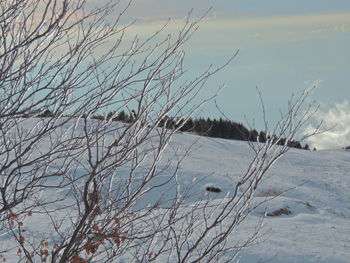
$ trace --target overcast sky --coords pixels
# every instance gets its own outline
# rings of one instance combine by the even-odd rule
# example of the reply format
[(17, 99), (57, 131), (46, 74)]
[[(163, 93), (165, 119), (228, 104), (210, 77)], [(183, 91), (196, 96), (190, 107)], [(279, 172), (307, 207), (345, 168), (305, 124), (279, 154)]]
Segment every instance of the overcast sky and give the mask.
[[(254, 120), (258, 129), (262, 129), (261, 108), (256, 88), (257, 86), (262, 92), (271, 126), (279, 118), (279, 109), (283, 109), (292, 94), (300, 92), (305, 88), (314, 85), (318, 87), (309, 99), (316, 99), (320, 104), (323, 115), (332, 119), (324, 123), (332, 125), (340, 121), (344, 122), (341, 127), (350, 127), (350, 110), (347, 103), (350, 99), (350, 50), (350, 0), (180, 0), (134, 0), (125, 18), (137, 18), (139, 22), (133, 28), (130, 33), (146, 36), (158, 29), (169, 16), (173, 21), (168, 30), (179, 29), (179, 19), (184, 17), (190, 9), (194, 9), (193, 16), (203, 14), (208, 8), (212, 7), (205, 20), (201, 22), (200, 28), (186, 46), (187, 60), (187, 68), (198, 73), (210, 64), (220, 64), (239, 49), (239, 54), (232, 64), (216, 75), (208, 84), (206, 92), (210, 94), (211, 89), (220, 84), (226, 84), (226, 88), (217, 99), (224, 113), (234, 121), (245, 123), (245, 117), (250, 121)], [(350, 145), (350, 132), (343, 131), (332, 135), (335, 147)], [(208, 103), (203, 109), (199, 116), (210, 117), (217, 117), (221, 115), (212, 103)], [(321, 148), (332, 148), (328, 143), (325, 147), (313, 140), (312, 145)], [(341, 115), (337, 114), (341, 108)]]

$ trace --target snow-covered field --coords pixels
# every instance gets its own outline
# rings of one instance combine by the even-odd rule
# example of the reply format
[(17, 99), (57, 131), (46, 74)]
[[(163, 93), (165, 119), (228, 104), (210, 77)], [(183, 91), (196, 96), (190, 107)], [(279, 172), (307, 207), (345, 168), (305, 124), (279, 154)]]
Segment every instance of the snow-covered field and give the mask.
[[(282, 194), (258, 208), (242, 226), (242, 235), (248, 235), (252, 232), (258, 217), (265, 212), (270, 213), (281, 208), (288, 208), (292, 214), (279, 216), (267, 216), (264, 220), (264, 235), (252, 246), (241, 252), (239, 263), (258, 262), (289, 263), (300, 262), (350, 262), (350, 151), (338, 150), (310, 151), (292, 149), (280, 159), (279, 159), (264, 179), (256, 198), (262, 198)], [(244, 172), (252, 157), (250, 150), (246, 142), (234, 141), (203, 137), (198, 141), (196, 149), (184, 163), (182, 172), (183, 180), (190, 180), (194, 177), (202, 177), (210, 175), (203, 181), (203, 185), (209, 183), (219, 187), (225, 191), (230, 191), (230, 182), (224, 180), (226, 176), (237, 177)], [(194, 135), (184, 134), (179, 134), (174, 137), (174, 144), (185, 146), (193, 140)]]
[[(241, 225), (238, 232), (228, 239), (230, 243), (235, 240), (248, 238), (262, 218), (264, 217), (262, 234), (253, 245), (248, 247), (241, 252), (238, 258), (239, 263), (263, 262), (282, 263), (307, 262), (350, 263), (350, 151), (338, 150), (311, 151), (292, 149), (279, 160), (266, 175), (255, 197), (256, 201), (271, 200), (258, 207)], [(178, 173), (179, 181), (184, 187), (196, 181), (193, 191), (206, 193), (205, 189), (209, 184), (219, 188), (223, 191), (215, 196), (219, 201), (235, 187), (234, 183), (245, 172), (253, 156), (252, 150), (246, 142), (203, 137), (188, 133), (176, 133), (172, 139), (170, 147), (165, 152), (163, 156), (164, 162), (171, 157), (175, 148), (180, 155), (194, 143), (187, 157), (182, 163)], [(31, 226), (41, 228), (47, 223), (33, 217)], [(264, 214), (271, 215), (277, 210), (284, 208), (291, 213), (278, 216), (264, 216)], [(3, 244), (13, 242), (4, 235), (0, 239)], [(8, 255), (8, 262), (17, 262), (16, 255)], [(148, 196), (144, 202), (151, 202), (158, 192)]]

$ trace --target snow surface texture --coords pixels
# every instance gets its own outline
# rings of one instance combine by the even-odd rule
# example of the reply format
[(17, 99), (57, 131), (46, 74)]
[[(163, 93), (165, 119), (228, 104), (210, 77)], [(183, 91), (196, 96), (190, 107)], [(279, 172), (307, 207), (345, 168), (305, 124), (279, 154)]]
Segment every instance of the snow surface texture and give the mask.
[[(253, 246), (248, 247), (242, 251), (238, 258), (238, 262), (243, 263), (257, 262), (288, 263), (300, 262), (307, 263), (316, 262), (345, 263), (350, 261), (350, 152), (343, 150), (321, 151), (309, 151), (292, 149), (279, 160), (268, 173), (257, 191), (255, 199), (262, 202), (267, 198), (273, 199), (259, 207), (246, 219), (240, 227), (239, 237), (248, 238), (254, 230), (257, 224), (265, 214), (263, 234)], [(163, 160), (173, 157), (171, 153), (175, 148), (182, 154), (195, 142), (186, 160), (184, 160), (178, 173), (180, 182), (185, 186), (197, 180), (196, 191), (213, 195), (219, 200), (234, 188), (233, 182), (245, 172), (253, 156), (251, 150), (246, 142), (202, 137), (187, 133), (176, 133), (172, 140), (170, 150), (165, 151)], [(48, 222), (43, 222), (39, 217), (33, 218), (34, 226), (44, 226)], [(219, 188), (222, 192), (216, 193), (210, 193), (205, 190), (209, 187)], [(0, 242), (13, 242), (5, 236), (0, 236)], [(14, 255), (8, 258), (8, 262), (17, 262), (18, 258)], [(149, 202), (158, 197), (150, 195), (145, 202)], [(234, 242), (236, 237), (230, 237), (229, 241)]]
[[(258, 262), (286, 263), (303, 262), (350, 262), (350, 152), (342, 150), (322, 151), (311, 151), (292, 149), (278, 160), (265, 178), (258, 191), (258, 198), (280, 195), (256, 210), (245, 223), (242, 230), (242, 234), (249, 235), (256, 224), (257, 218), (266, 211), (267, 214), (282, 208), (288, 208), (292, 214), (277, 216), (266, 216), (264, 223), (265, 235), (260, 238), (254, 246), (248, 248), (242, 252), (239, 258), (239, 263)], [(223, 191), (218, 197), (223, 196), (231, 188), (230, 184), (225, 183), (225, 176), (239, 176), (246, 168), (251, 158), (250, 149), (246, 142), (234, 141), (210, 138), (201, 138), (197, 144), (197, 148), (183, 164), (183, 176), (189, 180), (194, 176), (210, 175), (203, 184), (210, 183)], [(180, 134), (174, 137), (174, 144), (189, 143), (194, 135)]]

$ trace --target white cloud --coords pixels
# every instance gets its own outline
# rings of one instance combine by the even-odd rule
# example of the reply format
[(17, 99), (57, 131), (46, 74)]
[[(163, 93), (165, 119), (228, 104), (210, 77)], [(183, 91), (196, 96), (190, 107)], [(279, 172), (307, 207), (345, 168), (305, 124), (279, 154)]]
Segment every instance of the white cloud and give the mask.
[[(312, 147), (316, 147), (318, 149), (337, 149), (348, 146), (350, 145), (350, 105), (348, 101), (343, 101), (345, 102), (335, 104), (335, 106), (326, 110), (320, 110), (315, 116), (315, 120), (319, 123), (321, 120), (323, 123), (323, 129), (327, 131), (309, 138), (308, 141)], [(304, 132), (308, 133), (315, 129), (315, 126), (309, 125)]]

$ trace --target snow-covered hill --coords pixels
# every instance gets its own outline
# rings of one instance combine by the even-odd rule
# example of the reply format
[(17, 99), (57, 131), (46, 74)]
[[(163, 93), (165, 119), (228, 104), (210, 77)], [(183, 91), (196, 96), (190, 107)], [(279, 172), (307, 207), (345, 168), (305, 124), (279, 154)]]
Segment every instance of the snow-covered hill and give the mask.
[[(238, 239), (248, 238), (263, 218), (263, 228), (260, 236), (253, 245), (243, 250), (238, 258), (240, 263), (260, 262), (287, 263), (301, 262), (305, 263), (318, 262), (343, 263), (350, 262), (350, 152), (345, 150), (311, 151), (292, 149), (270, 169), (256, 193), (254, 201), (263, 202), (241, 225), (238, 231), (228, 238), (228, 242), (234, 242)], [(183, 188), (195, 181), (193, 192), (209, 194), (220, 200), (232, 191), (241, 175), (245, 172), (253, 157), (253, 153), (247, 142), (201, 137), (188, 133), (177, 133), (173, 137), (169, 146), (162, 156), (164, 163), (173, 157), (174, 150), (179, 156), (184, 155), (189, 148), (188, 156), (182, 163), (178, 172), (178, 180)], [(164, 193), (158, 192), (149, 194), (138, 205), (142, 207), (169, 191), (169, 187), (163, 189)], [(40, 228), (49, 223), (33, 217), (30, 224), (32, 229)], [(205, 190), (210, 185), (222, 190), (219, 194), (209, 193)], [(4, 235), (0, 237), (1, 242), (11, 244), (12, 240)], [(17, 262), (18, 258), (14, 255), (7, 255), (8, 262)], [(186, 202), (196, 202), (195, 197), (191, 198)], [(53, 195), (63, 193), (50, 192)], [(265, 203), (265, 199), (272, 199)]]
[[(265, 234), (252, 246), (243, 251), (240, 256), (240, 263), (259, 262), (286, 263), (303, 262), (350, 262), (350, 153), (344, 150), (310, 151), (292, 149), (279, 160), (268, 173), (257, 194), (257, 199), (262, 199), (280, 195), (257, 209), (245, 223), (241, 235), (248, 234), (253, 231), (257, 221), (265, 211), (269, 214), (282, 208), (288, 208), (292, 214), (277, 216), (267, 216), (264, 220), (264, 226)], [(183, 164), (182, 171), (183, 181), (190, 180), (194, 177), (205, 178), (202, 183), (203, 190), (206, 184), (211, 184), (223, 189), (222, 196), (233, 187), (231, 180), (225, 180), (226, 177), (237, 178), (244, 172), (253, 156), (251, 151), (246, 142), (234, 141), (202, 137), (188, 159)], [(196, 135), (184, 134), (179, 134), (174, 137), (173, 143), (179, 147), (185, 147), (195, 139)]]

